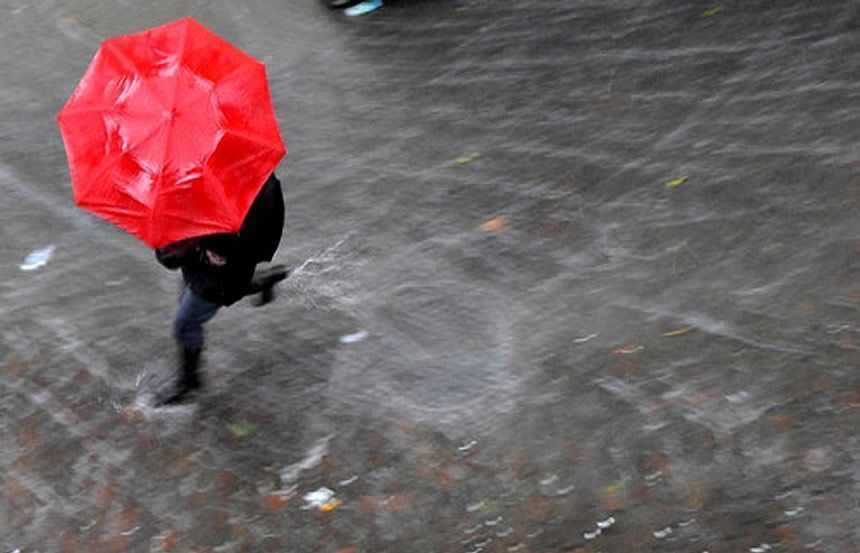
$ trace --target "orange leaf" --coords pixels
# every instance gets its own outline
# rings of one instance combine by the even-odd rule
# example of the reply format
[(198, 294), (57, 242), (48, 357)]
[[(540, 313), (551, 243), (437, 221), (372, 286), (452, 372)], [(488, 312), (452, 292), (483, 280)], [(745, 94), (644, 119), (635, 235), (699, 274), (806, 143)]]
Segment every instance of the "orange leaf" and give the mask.
[(325, 504), (320, 507), (320, 511), (325, 512), (330, 512), (334, 510), (343, 504), (343, 501), (339, 499), (333, 499), (333, 500)]
[(680, 336), (688, 333), (692, 331), (695, 327), (683, 327), (663, 333), (663, 337), (671, 337)]
[(498, 232), (503, 230), (507, 227), (508, 223), (507, 217), (501, 216), (489, 220), (485, 222), (480, 226), (480, 230), (484, 232)]

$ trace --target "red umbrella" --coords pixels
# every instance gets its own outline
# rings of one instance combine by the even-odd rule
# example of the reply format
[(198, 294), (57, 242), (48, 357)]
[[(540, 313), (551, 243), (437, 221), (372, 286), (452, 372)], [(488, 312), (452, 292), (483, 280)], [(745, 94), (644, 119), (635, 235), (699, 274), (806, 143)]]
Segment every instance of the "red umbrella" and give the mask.
[(278, 130), (263, 64), (225, 41), (190, 17), (136, 34), (105, 40), (58, 118), (67, 153), (76, 204), (125, 229), (153, 248), (194, 236), (238, 231), (253, 200), (286, 151)]

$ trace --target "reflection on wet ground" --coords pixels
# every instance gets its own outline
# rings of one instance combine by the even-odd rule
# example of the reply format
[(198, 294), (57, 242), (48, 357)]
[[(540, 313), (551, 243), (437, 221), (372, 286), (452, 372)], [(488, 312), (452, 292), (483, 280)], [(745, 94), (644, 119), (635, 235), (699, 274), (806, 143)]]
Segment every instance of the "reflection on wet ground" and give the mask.
[[(858, 65), (860, 7), (851, 2), (707, 3), (644, 1), (398, 2), (357, 19), (329, 12), (311, 0), (262, 0), (139, 4), (122, 1), (8, 2), (0, 30), (0, 115), (0, 190), (3, 194), (0, 339), (0, 547), (5, 551), (325, 551), (340, 552), (855, 551), (860, 545), (858, 321)], [(289, 219), (279, 260), (298, 268), (276, 303), (259, 310), (242, 304), (223, 312), (210, 325), (206, 361), (210, 389), (198, 406), (159, 411), (134, 407), (174, 366), (169, 330), (177, 284), (139, 243), (73, 207), (55, 117), (103, 37), (123, 34), (190, 14), (266, 62), (289, 155), (281, 169)]]

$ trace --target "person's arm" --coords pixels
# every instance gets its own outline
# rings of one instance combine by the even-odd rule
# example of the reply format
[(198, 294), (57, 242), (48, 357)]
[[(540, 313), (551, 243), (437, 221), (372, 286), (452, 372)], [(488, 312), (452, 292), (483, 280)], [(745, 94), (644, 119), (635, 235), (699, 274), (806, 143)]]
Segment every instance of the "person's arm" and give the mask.
[(155, 250), (155, 255), (158, 262), (169, 270), (175, 270), (181, 267), (183, 263), (187, 260), (189, 254), (195, 251), (198, 244), (195, 239), (190, 239), (169, 244)]

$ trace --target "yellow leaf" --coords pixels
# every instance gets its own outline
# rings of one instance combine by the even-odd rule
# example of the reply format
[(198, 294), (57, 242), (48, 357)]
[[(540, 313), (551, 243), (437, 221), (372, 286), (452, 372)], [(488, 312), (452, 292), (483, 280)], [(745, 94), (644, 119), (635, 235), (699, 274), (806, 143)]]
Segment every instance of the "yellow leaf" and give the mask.
[(703, 12), (703, 17), (710, 17), (717, 14), (721, 12), (725, 9), (723, 5), (719, 5), (714, 7), (713, 8), (707, 9)]
[(481, 157), (481, 153), (474, 152), (457, 158), (456, 162), (459, 164), (467, 164), (477, 160)]
[(229, 429), (235, 436), (239, 437), (243, 437), (247, 435), (253, 431), (254, 427), (249, 423), (245, 421), (241, 421), (230, 425)]
[(666, 183), (666, 186), (670, 188), (675, 188), (685, 183), (688, 179), (688, 177), (680, 177), (682, 178), (675, 179), (670, 181)]
[(663, 333), (663, 337), (671, 337), (680, 336), (688, 333), (692, 331), (695, 327), (683, 327)]

